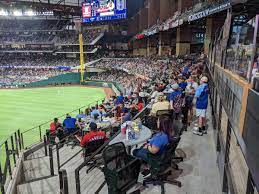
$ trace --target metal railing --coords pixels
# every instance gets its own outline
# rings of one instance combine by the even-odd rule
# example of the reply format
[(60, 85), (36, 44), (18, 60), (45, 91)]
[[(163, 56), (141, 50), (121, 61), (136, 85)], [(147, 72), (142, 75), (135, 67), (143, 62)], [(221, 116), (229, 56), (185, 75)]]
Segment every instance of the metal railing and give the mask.
[[(17, 164), (17, 159), (21, 156), (19, 156), (21, 151), (39, 143), (44, 142), (44, 148), (45, 156), (47, 156), (49, 151), (50, 169), (50, 173), (53, 177), (54, 173), (54, 168), (53, 149), (51, 145), (50, 145), (48, 150), (48, 141), (45, 135), (46, 129), (49, 129), (49, 125), (52, 120), (50, 120), (30, 129), (23, 131), (23, 132), (19, 129), (12, 134), (4, 141), (0, 145), (0, 186), (1, 194), (5, 194), (6, 192), (5, 186), (8, 181), (12, 180), (12, 173)], [(80, 113), (84, 109), (100, 103), (104, 100), (100, 99), (92, 102), (85, 106), (80, 107), (74, 110), (62, 115), (56, 118), (63, 118), (67, 115), (65, 114)]]
[[(112, 141), (119, 133), (120, 135), (120, 130), (117, 132), (107, 141), (93, 153), (80, 165), (75, 169), (75, 173), (76, 189), (76, 194), (81, 194), (81, 189), (80, 176), (80, 172), (95, 156), (96, 158), (96, 155), (101, 153), (105, 147), (109, 145), (110, 141)], [(67, 175), (66, 170), (63, 169), (59, 171), (59, 175), (60, 183), (63, 183), (61, 184), (60, 185), (60, 193), (64, 193), (67, 194), (68, 192), (68, 188)], [(136, 115), (134, 116), (132, 120), (136, 120), (138, 118), (142, 119), (148, 113), (149, 109), (149, 103), (143, 110)], [(103, 182), (101, 186), (104, 186)]]
[(0, 162), (0, 185), (1, 193), (4, 194), (6, 193), (5, 186), (6, 182), (10, 181), (13, 177), (12, 178), (12, 173), (17, 164), (17, 160), (20, 156), (20, 153), (22, 149), (22, 140), (20, 130), (17, 130), (6, 139), (0, 146), (1, 159)]
[[(38, 126), (31, 128), (22, 132), (21, 131), (22, 143), (22, 147), (26, 149), (34, 145), (43, 141), (43, 138), (42, 138), (47, 128), (48, 130), (49, 128), (49, 124), (54, 120), (50, 120), (48, 121), (43, 123), (38, 125)], [(64, 119), (67, 114), (74, 114), (79, 113), (86, 108), (91, 108), (92, 105), (94, 105), (98, 104), (104, 100), (105, 99), (100, 99), (92, 102), (85, 106), (80, 107), (67, 113), (57, 117), (59, 119)], [(35, 140), (35, 137), (37, 137), (39, 138)]]

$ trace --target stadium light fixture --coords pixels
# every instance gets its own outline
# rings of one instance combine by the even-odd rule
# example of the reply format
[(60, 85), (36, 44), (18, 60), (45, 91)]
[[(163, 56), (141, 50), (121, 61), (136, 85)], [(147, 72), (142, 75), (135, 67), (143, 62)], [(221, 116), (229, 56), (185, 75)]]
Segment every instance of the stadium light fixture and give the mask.
[(29, 10), (25, 12), (25, 15), (28, 16), (35, 16), (36, 14), (33, 10)]
[(17, 10), (14, 10), (13, 13), (14, 16), (22, 16), (23, 15), (21, 11)]
[(8, 12), (2, 9), (1, 11), (0, 9), (0, 16), (8, 16)]

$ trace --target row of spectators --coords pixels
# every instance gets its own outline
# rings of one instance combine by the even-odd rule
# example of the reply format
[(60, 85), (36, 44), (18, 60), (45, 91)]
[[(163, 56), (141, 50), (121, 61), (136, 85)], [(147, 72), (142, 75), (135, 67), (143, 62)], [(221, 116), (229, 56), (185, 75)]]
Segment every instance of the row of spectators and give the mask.
[(147, 58), (142, 57), (138, 58), (111, 58), (103, 59), (97, 63), (96, 62), (95, 67), (107, 68), (110, 69), (117, 69), (125, 71), (131, 74), (137, 75), (138, 74), (143, 76), (147, 78), (153, 78), (162, 76), (162, 74), (167, 68), (168, 61), (154, 58)]
[(4, 69), (0, 69), (0, 87), (5, 87), (13, 85), (22, 85), (38, 81), (42, 80), (47, 79), (50, 77), (56, 76), (64, 73), (64, 71), (52, 69), (44, 68), (36, 68), (38, 69), (29, 68), (31, 69), (25, 68), (14, 69), (10, 68), (6, 68)]
[(1, 31), (6, 31), (10, 32), (19, 31), (28, 31), (47, 30), (53, 31), (57, 30), (61, 30), (64, 29), (65, 26), (69, 24), (69, 20), (51, 20), (41, 19), (43, 20), (38, 19), (32, 20), (33, 19), (28, 20), (8, 19), (1, 19), (0, 22), (0, 27)]
[(0, 66), (51, 66), (55, 67), (56, 66), (71, 66), (71, 67), (80, 65), (79, 64), (79, 57), (77, 58), (68, 58), (64, 55), (55, 55), (44, 53), (46, 54), (40, 54), (34, 53), (36, 54), (31, 53), (29, 54), (23, 53), (15, 54), (9, 53), (11, 54), (6, 53), (1, 55), (0, 56)]
[[(126, 83), (132, 83), (133, 91), (128, 94), (121, 94), (107, 102), (92, 108), (91, 110), (87, 109), (83, 112), (77, 115), (77, 119), (68, 115), (64, 121), (62, 126), (62, 130), (68, 130), (72, 127), (66, 124), (73, 120), (74, 123), (72, 133), (76, 127), (82, 130), (87, 126), (80, 127), (81, 121), (88, 117), (91, 117), (89, 128), (90, 132), (85, 134), (80, 140), (80, 145), (86, 148), (90, 141), (94, 141), (100, 138), (106, 139), (107, 134), (101, 129), (97, 129), (98, 117), (102, 116), (103, 110), (107, 108), (107, 104), (114, 111), (112, 116), (114, 117), (122, 123), (131, 120), (132, 116), (143, 109), (144, 106), (150, 102), (151, 108), (151, 112), (148, 118), (150, 122), (145, 123), (148, 127), (154, 131), (154, 135), (141, 148), (133, 150), (133, 155), (138, 158), (147, 162), (149, 153), (156, 154), (158, 158), (165, 152), (166, 146), (184, 131), (188, 129), (188, 124), (192, 123), (193, 115), (193, 104), (195, 104), (196, 112), (196, 116), (199, 117), (199, 125), (193, 131), (193, 133), (201, 136), (207, 133), (206, 122), (206, 111), (208, 104), (208, 97), (209, 91), (208, 84), (208, 79), (204, 74), (204, 64), (201, 62), (195, 64), (188, 60), (170, 60), (166, 62), (161, 62), (163, 68), (154, 73), (153, 79), (146, 79), (131, 75), (124, 71), (115, 69), (99, 74), (91, 79), (97, 79), (111, 81), (116, 81), (120, 82), (120, 78)], [(158, 110), (164, 110), (173, 111), (161, 116), (157, 116)], [(174, 128), (172, 123), (177, 121), (183, 124), (181, 129)], [(150, 173), (147, 165), (142, 172), (145, 177)], [(128, 62), (127, 67), (131, 65), (128, 58)], [(57, 129), (54, 124), (54, 131)], [(156, 59), (153, 63), (158, 63)], [(158, 126), (154, 121), (158, 121)], [(113, 61), (118, 59), (109, 59)], [(159, 77), (156, 75), (164, 75)], [(196, 103), (193, 102), (195, 98)]]
[[(17, 32), (13, 31), (9, 32), (0, 32), (0, 43), (5, 44), (11, 43), (28, 44), (79, 44), (78, 31), (74, 30), (70, 30), (54, 31), (48, 30), (46, 31), (30, 31), (32, 32), (25, 31)], [(102, 33), (102, 29), (86, 29), (83, 33), (84, 43), (89, 44), (93, 41)]]

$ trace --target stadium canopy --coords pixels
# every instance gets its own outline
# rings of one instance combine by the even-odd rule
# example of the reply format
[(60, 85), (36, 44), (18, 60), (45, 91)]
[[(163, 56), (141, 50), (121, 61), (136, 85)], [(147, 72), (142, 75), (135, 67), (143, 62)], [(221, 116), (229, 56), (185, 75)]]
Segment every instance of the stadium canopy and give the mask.
[(60, 5), (76, 6), (81, 6), (81, 4), (83, 0), (16, 0), (16, 2), (20, 1), (21, 2), (26, 2), (41, 3), (53, 4)]

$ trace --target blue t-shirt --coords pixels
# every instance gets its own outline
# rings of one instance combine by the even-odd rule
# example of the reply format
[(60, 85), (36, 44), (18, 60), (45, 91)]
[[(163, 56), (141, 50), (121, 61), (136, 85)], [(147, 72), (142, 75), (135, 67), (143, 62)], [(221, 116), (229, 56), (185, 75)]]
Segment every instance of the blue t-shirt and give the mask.
[(208, 99), (209, 91), (208, 84), (205, 83), (201, 85), (197, 88), (195, 95), (195, 96), (197, 99), (196, 104), (196, 108), (199, 109), (207, 109), (208, 103)]
[(91, 112), (91, 118), (94, 118), (94, 115), (99, 115), (97, 116), (101, 117), (101, 114), (99, 110), (95, 109)]
[(174, 100), (176, 100), (174, 99), (180, 96), (181, 97), (182, 96), (182, 92), (180, 91), (174, 91), (170, 94), (169, 99), (169, 101)]
[(160, 155), (165, 151), (166, 146), (169, 142), (168, 135), (163, 132), (160, 132), (156, 134), (149, 140), (149, 143), (152, 147), (153, 145), (159, 148), (159, 150), (157, 154)]
[(116, 104), (122, 104), (124, 100), (124, 97), (122, 96), (118, 96), (116, 100)]
[(74, 118), (69, 117), (67, 118), (63, 121), (63, 124), (66, 129), (75, 129), (76, 127), (75, 122), (76, 124), (76, 119)]
[(85, 118), (86, 118), (86, 115), (84, 114), (79, 114), (76, 116), (76, 119), (82, 118), (80, 119)]
[(131, 115), (132, 114), (128, 113), (126, 114), (122, 117), (122, 121), (123, 123), (127, 121), (131, 121)]
[(182, 105), (182, 100), (183, 102), (182, 96), (182, 92), (180, 91), (175, 91), (171, 93), (169, 97), (169, 101), (173, 101), (173, 106), (175, 114), (176, 113), (180, 113)]
[(181, 82), (180, 84), (179, 82), (179, 87), (184, 91), (187, 86), (187, 83), (185, 82)]

